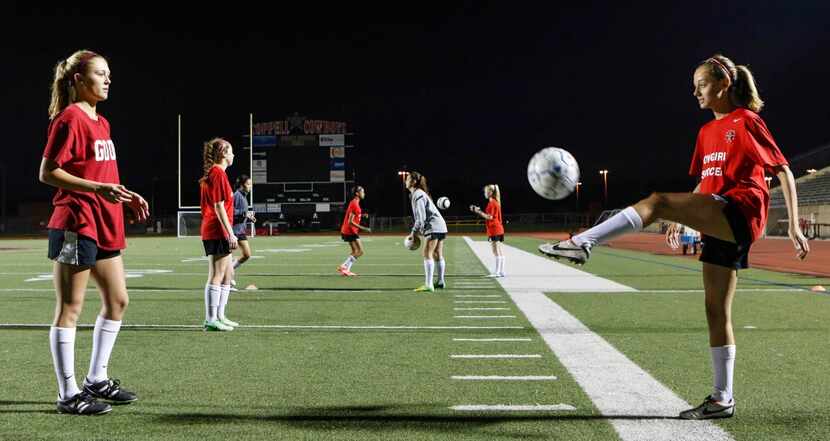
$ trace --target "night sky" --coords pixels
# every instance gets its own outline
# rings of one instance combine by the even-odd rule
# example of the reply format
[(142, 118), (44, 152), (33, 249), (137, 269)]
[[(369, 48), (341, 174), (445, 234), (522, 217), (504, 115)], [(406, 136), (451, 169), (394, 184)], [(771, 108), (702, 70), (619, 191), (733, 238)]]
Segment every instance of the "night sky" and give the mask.
[[(427, 174), (436, 193), (452, 194), (457, 206), (481, 202), (480, 187), (493, 181), (504, 186), (505, 212), (575, 209), (574, 197), (561, 202), (544, 201), (531, 191), (525, 177), (527, 161), (537, 149), (547, 146), (565, 147), (579, 160), (583, 175), (582, 208), (603, 198), (599, 169), (609, 169), (609, 206), (630, 203), (651, 190), (690, 190), (694, 184), (687, 172), (697, 130), (713, 115), (699, 109), (692, 95), (691, 74), (698, 62), (719, 51), (753, 70), (767, 108), (761, 113), (786, 156), (791, 157), (829, 142), (830, 2), (717, 2), (658, 2), (625, 7), (618, 2), (582, 2), (574, 7), (512, 2), (429, 5), (391, 2), (384, 6), (236, 6), (171, 10), (172, 3), (136, 2), (137, 9), (118, 13), (114, 3), (89, 3), (82, 9), (7, 5), (0, 33), (3, 49), (3, 164), (8, 172), (8, 211), (13, 216), (22, 201), (48, 201), (54, 191), (36, 180), (46, 135), (49, 89), (56, 62), (85, 47), (107, 56), (114, 77), (109, 100), (98, 109), (111, 123), (123, 183), (150, 199), (155, 180), (156, 214), (176, 212), (176, 114), (183, 114), (189, 129), (204, 136), (237, 136), (245, 132), (249, 111), (260, 121), (283, 119), (296, 111), (311, 119), (347, 120), (358, 137), (348, 158), (368, 192), (364, 207), (379, 214), (402, 215), (401, 192), (396, 172), (401, 165)], [(201, 167), (198, 154), (192, 158), (192, 167)], [(232, 178), (243, 171), (228, 169)]]

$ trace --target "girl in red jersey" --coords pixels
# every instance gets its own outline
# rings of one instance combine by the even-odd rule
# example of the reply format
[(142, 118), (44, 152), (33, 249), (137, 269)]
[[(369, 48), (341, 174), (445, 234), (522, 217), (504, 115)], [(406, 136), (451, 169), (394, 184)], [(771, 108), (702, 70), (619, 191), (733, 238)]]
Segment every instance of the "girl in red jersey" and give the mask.
[(689, 173), (700, 180), (693, 193), (655, 193), (596, 226), (561, 243), (540, 245), (540, 251), (554, 257), (584, 263), (590, 256), (591, 247), (625, 233), (640, 230), (659, 218), (677, 222), (667, 231), (667, 241), (672, 247), (677, 248), (680, 224), (686, 225), (701, 232), (703, 247), (701, 255), (706, 312), (713, 369), (713, 391), (700, 406), (681, 412), (679, 418), (690, 419), (724, 418), (734, 416), (733, 379), (735, 355), (735, 341), (731, 320), (731, 307), (737, 281), (737, 269), (748, 268), (748, 255), (751, 244), (761, 235), (766, 223), (769, 198), (764, 172), (775, 173), (782, 185), (789, 218), (789, 235), (799, 259), (804, 259), (810, 250), (808, 242), (798, 226), (798, 200), (793, 176), (785, 159), (758, 113), (763, 105), (751, 73), (746, 66), (736, 66), (728, 57), (716, 55), (700, 63), (693, 75), (693, 93), (701, 109), (711, 109), (715, 118), (700, 129)]
[[(47, 141), (39, 171), (40, 181), (58, 188), (53, 200), (54, 210), (49, 222), (49, 258), (54, 261), (53, 271), (57, 302), (54, 320), (49, 334), (52, 357), (59, 388), (58, 412), (79, 415), (103, 414), (111, 411), (112, 407), (99, 399), (121, 404), (138, 400), (135, 394), (120, 387), (120, 380), (108, 378), (107, 367), (128, 301), (123, 262), (120, 251), (126, 247), (122, 203), (127, 203), (140, 223), (148, 217), (148, 205), (143, 198), (120, 184), (115, 147), (111, 139), (109, 122), (97, 112), (97, 103), (107, 100), (111, 82), (109, 65), (101, 55), (82, 49), (56, 65), (49, 110), (50, 122)], [(85, 291), (90, 275), (95, 279), (102, 299), (102, 306), (94, 327), (91, 362), (81, 390), (74, 375), (74, 345), (76, 324), (83, 306)]]
[(495, 267), (492, 273), (487, 277), (505, 277), (504, 268), (505, 259), (502, 247), (504, 240), (504, 229), (502, 221), (501, 200), (499, 187), (496, 183), (484, 186), (484, 194), (488, 202), (484, 212), (477, 206), (471, 205), (470, 210), (485, 219), (485, 224), (488, 240), (491, 244), (493, 253), (496, 259)]
[(351, 268), (358, 258), (364, 254), (363, 248), (358, 234), (361, 230), (368, 233), (372, 230), (359, 224), (362, 213), (359, 203), (365, 196), (365, 189), (361, 186), (355, 186), (353, 190), (353, 198), (349, 204), (341, 227), (341, 236), (342, 240), (349, 243), (351, 249), (351, 253), (343, 264), (338, 267), (337, 271), (345, 276), (355, 276), (356, 274), (351, 272)]
[(231, 144), (222, 138), (215, 138), (203, 144), (203, 166), (204, 174), (200, 181), (200, 204), (202, 217), (201, 236), (205, 252), (209, 259), (209, 273), (204, 293), (205, 303), (205, 313), (204, 330), (209, 331), (230, 331), (239, 324), (225, 317), (225, 311), (229, 298), (233, 273), (231, 252), (238, 247), (238, 239), (234, 233), (232, 223), (234, 208), (232, 189), (225, 171), (227, 167), (233, 164), (234, 156)]

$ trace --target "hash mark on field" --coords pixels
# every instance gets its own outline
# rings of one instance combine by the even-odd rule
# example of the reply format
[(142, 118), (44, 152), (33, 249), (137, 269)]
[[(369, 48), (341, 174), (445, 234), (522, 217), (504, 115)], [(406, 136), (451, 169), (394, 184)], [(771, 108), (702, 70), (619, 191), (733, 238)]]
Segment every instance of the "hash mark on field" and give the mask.
[(504, 310), (510, 310), (510, 308), (492, 307), (472, 307), (470, 308), (454, 308), (454, 310), (459, 311), (485, 311)]
[(514, 315), (506, 315), (484, 316), (475, 316), (458, 315), (453, 317), (455, 318), (472, 319), (486, 319), (507, 318), (516, 318), (516, 316)]
[(450, 409), (458, 411), (499, 411), (503, 412), (520, 411), (573, 411), (577, 409), (575, 407), (567, 404), (559, 403), (561, 404), (547, 405), (542, 405), (538, 404), (530, 405), (507, 405), (503, 404), (489, 405), (461, 405), (451, 406)]
[(533, 340), (530, 338), (453, 338), (453, 341), (460, 341), (481, 342), (528, 342)]
[(466, 376), (452, 376), (451, 379), (455, 380), (478, 381), (552, 381), (559, 379), (555, 376), (502, 376), (492, 375), (488, 376), (474, 375), (470, 375)]
[(449, 358), (456, 359), (529, 359), (542, 358), (542, 354), (452, 354)]

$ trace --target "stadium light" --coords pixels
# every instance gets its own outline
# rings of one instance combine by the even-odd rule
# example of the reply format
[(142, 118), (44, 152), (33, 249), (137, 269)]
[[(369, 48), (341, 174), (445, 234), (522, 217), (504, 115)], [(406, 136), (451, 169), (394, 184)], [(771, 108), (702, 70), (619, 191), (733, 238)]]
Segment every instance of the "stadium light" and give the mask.
[(772, 179), (773, 178), (769, 176), (765, 176), (765, 178), (764, 178), (768, 186), (768, 188), (770, 187)]
[(604, 188), (604, 199), (606, 204), (607, 204), (608, 196), (608, 190), (607, 175), (609, 171), (607, 169), (599, 170), (599, 174), (601, 174), (603, 178)]
[(805, 171), (809, 174), (813, 174), (817, 172), (817, 170), (813, 168), (809, 169), (808, 169)]
[(582, 186), (582, 182), (577, 182), (575, 187), (576, 199), (577, 209), (579, 209), (579, 203), (580, 187)]

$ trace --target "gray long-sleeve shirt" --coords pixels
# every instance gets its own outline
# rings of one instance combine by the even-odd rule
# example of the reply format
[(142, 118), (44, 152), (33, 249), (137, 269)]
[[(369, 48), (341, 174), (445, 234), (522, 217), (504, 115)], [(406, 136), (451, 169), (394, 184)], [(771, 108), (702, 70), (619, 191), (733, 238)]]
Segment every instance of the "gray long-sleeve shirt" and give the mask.
[(426, 235), (433, 233), (447, 233), (448, 231), (445, 221), (437, 208), (431, 199), (423, 190), (418, 189), (411, 193), (411, 203), (413, 212), (414, 222), (412, 233), (419, 233)]
[(235, 235), (243, 234), (247, 234), (247, 227), (248, 221), (245, 216), (248, 210), (248, 202), (246, 194), (239, 190), (233, 193), (234, 203), (233, 230)]

